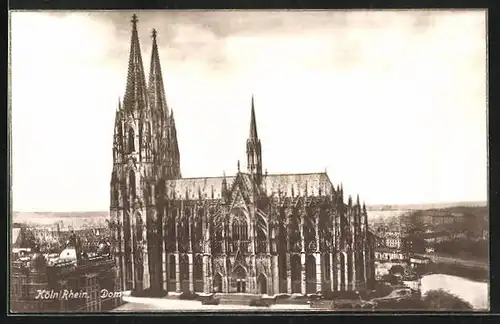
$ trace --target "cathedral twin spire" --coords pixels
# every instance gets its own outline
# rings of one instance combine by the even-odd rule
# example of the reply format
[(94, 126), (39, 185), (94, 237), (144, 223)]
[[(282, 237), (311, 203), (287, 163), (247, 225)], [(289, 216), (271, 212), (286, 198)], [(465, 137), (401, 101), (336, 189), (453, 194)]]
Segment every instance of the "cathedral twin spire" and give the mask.
[[(149, 131), (153, 133), (148, 135), (153, 143), (151, 149), (156, 161), (159, 161), (162, 177), (173, 178), (180, 178), (180, 161), (175, 122), (172, 109), (167, 106), (157, 42), (157, 32), (153, 28), (152, 35), (152, 49), (148, 85), (146, 81), (137, 27), (138, 19), (134, 13), (131, 20), (132, 30), (126, 89), (122, 104), (119, 100), (119, 106), (116, 113), (115, 132), (115, 151), (120, 151), (128, 137), (130, 141), (135, 141), (136, 132), (122, 129), (122, 121), (127, 119), (139, 119), (138, 132), (140, 136)], [(249, 137), (247, 141), (247, 162), (248, 172), (252, 174), (259, 183), (262, 178), (262, 167), (261, 144), (257, 132), (254, 99), (252, 95), (250, 130)], [(140, 137), (138, 149), (144, 141)], [(135, 149), (135, 145), (125, 144)], [(130, 133), (134, 136), (129, 136), (124, 133)]]
[(162, 75), (160, 60), (158, 52), (158, 48), (156, 36), (156, 31), (157, 30), (153, 29), (152, 34), (153, 43), (152, 44), (152, 48), (149, 79), (148, 89), (149, 93), (149, 97), (151, 101), (150, 104), (156, 108), (159, 119), (165, 121), (169, 116), (169, 112), (166, 100)]
[(138, 35), (137, 24), (138, 20), (136, 15), (133, 15), (132, 20), (132, 30), (131, 41), (126, 88), (124, 99), (124, 109), (135, 114), (137, 111), (141, 111), (147, 108), (147, 92), (146, 84), (139, 39)]
[[(135, 142), (135, 137), (139, 136), (138, 145), (127, 145), (139, 152), (141, 158), (145, 155), (148, 162), (148, 156), (154, 155), (152, 159), (157, 163), (161, 177), (180, 178), (180, 161), (175, 124), (172, 113), (167, 106), (156, 35), (156, 29), (152, 31), (152, 48), (149, 81), (146, 85), (146, 81), (137, 27), (138, 17), (134, 14), (131, 21), (132, 29), (126, 88), (123, 104), (119, 102), (115, 125), (115, 149), (118, 149), (117, 137), (122, 137), (128, 142)], [(123, 131), (119, 128), (127, 122), (129, 127), (124, 127)], [(130, 153), (130, 149), (124, 153)]]

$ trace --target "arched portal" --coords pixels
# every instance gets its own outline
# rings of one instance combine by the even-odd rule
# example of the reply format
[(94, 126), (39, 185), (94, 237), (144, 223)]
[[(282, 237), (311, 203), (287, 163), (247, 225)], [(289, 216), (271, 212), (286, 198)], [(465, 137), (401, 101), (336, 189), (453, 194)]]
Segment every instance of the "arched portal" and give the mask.
[(213, 283), (214, 291), (217, 292), (222, 292), (222, 277), (220, 273), (218, 271), (214, 276)]
[(266, 277), (262, 272), (257, 279), (257, 284), (259, 289), (259, 293), (262, 294), (267, 294), (267, 281)]
[(247, 278), (247, 272), (246, 270), (243, 266), (239, 265), (235, 267), (232, 273), (232, 287), (233, 292), (242, 293), (246, 292)]

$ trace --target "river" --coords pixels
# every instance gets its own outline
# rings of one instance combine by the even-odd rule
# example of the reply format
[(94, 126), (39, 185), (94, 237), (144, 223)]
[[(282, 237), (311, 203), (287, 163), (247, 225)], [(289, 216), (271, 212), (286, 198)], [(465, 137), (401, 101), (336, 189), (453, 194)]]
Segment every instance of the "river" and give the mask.
[(422, 296), (430, 290), (436, 290), (441, 289), (457, 296), (471, 304), (475, 310), (489, 310), (489, 284), (484, 282), (479, 282), (455, 276), (442, 274), (433, 274), (429, 275), (423, 276), (421, 280), (421, 290)]

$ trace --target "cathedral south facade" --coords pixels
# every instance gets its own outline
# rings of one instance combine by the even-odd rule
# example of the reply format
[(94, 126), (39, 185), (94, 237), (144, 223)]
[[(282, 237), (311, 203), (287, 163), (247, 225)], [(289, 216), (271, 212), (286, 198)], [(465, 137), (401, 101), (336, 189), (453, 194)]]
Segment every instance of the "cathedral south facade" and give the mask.
[(201, 292), (272, 294), (371, 289), (374, 282), (374, 235), (369, 231), (366, 208), (358, 198), (344, 197), (342, 186), (332, 184), (326, 172), (302, 174), (269, 174), (264, 170), (261, 141), (258, 135), (254, 100), (249, 98), (249, 132), (247, 140), (242, 139), (242, 150), (246, 150), (247, 159), (245, 167), (238, 165), (237, 174), (214, 177), (183, 178), (181, 172), (180, 153), (174, 116), (166, 101), (155, 30), (152, 34), (152, 49), (149, 78), (145, 77), (137, 28), (137, 17), (133, 15), (127, 82), (124, 97), (118, 101), (114, 128), (113, 165), (110, 186), (110, 224), (113, 235), (112, 243), (114, 257), (119, 274), (121, 290), (162, 290), (172, 292)]

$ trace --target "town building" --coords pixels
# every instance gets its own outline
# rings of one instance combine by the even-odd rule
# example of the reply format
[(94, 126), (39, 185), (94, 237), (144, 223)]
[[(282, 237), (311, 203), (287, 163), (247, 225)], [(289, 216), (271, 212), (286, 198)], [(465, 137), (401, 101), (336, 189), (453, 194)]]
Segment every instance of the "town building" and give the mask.
[(245, 144), (247, 155), (247, 169), (242, 171), (238, 160), (238, 172), (233, 176), (182, 178), (180, 166), (180, 153), (173, 111), (167, 106), (155, 31), (152, 37), (152, 52), (148, 86), (146, 82), (137, 30), (137, 19), (135, 15), (132, 20), (132, 33), (126, 90), (123, 100), (119, 100), (115, 123), (111, 183), (110, 225), (114, 232), (112, 244), (121, 279), (121, 289), (139, 291), (153, 289), (181, 292), (243, 292), (259, 294), (290, 293), (313, 293), (326, 290), (353, 290), (369, 288), (374, 284), (374, 237), (368, 229), (366, 207), (350, 197), (345, 204), (342, 185), (333, 186), (326, 172), (300, 174), (268, 174), (264, 169), (261, 141), (258, 135), (254, 101), (252, 96), (250, 114), (250, 132)]
[[(109, 310), (121, 305), (121, 295), (117, 294), (116, 268), (108, 246), (107, 251), (102, 245), (99, 253), (90, 258), (83, 259), (78, 256), (75, 247), (68, 247), (61, 252), (58, 262), (50, 265), (42, 253), (36, 252), (27, 257), (12, 261), (11, 274), (11, 311), (16, 313), (37, 312), (95, 312)], [(110, 292), (104, 296), (103, 291)]]
[(375, 258), (376, 260), (385, 261), (401, 261), (408, 260), (408, 258), (406, 254), (397, 249), (387, 248), (377, 248), (375, 251)]
[(385, 243), (386, 247), (396, 249), (401, 249), (403, 244), (401, 235), (386, 235), (385, 238)]
[(58, 242), (61, 234), (61, 222), (54, 222), (56, 223), (46, 225), (30, 226), (26, 230), (31, 232), (36, 240), (46, 242)]

